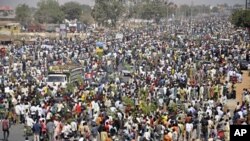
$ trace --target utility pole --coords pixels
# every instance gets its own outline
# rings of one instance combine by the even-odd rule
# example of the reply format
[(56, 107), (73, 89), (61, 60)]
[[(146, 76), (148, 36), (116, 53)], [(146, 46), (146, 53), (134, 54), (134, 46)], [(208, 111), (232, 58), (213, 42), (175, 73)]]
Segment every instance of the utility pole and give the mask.
[(245, 7), (246, 11), (248, 8), (248, 0), (246, 0)]

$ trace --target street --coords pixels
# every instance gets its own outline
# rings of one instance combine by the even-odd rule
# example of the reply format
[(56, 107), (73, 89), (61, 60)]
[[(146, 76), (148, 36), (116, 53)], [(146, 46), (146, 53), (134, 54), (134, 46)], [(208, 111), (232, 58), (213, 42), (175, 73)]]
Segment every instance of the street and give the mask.
[[(10, 133), (8, 141), (25, 141), (25, 137), (23, 135), (24, 131), (23, 133), (24, 128), (23, 125), (18, 124), (16, 125), (11, 126), (10, 131)], [(0, 135), (0, 141), (4, 140), (3, 139), (3, 132), (1, 128)], [(2, 127), (1, 123), (0, 126), (1, 127)], [(31, 138), (30, 136), (29, 140)]]

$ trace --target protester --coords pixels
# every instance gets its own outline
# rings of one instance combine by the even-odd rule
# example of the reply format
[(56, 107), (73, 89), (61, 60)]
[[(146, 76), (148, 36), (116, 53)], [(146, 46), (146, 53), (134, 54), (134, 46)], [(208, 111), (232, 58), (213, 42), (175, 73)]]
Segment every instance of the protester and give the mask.
[(10, 128), (10, 124), (8, 118), (9, 117), (5, 117), (5, 118), (2, 122), (2, 126), (3, 136), (3, 140), (6, 141), (8, 140), (10, 132), (9, 130)]
[[(200, 17), (193, 22), (191, 27), (190, 22), (174, 20), (170, 30), (163, 25), (159, 27), (154, 26), (131, 29), (121, 28), (119, 32), (123, 34), (123, 39), (113, 38), (117, 31), (93, 31), (83, 40), (74, 37), (70, 39), (65, 38), (53, 39), (42, 37), (36, 37), (34, 44), (25, 44), (21, 45), (13, 44), (8, 45), (8, 51), (6, 55), (9, 59), (3, 61), (10, 62), (4, 70), (7, 77), (1, 87), (2, 92), (0, 100), (4, 99), (0, 106), (0, 113), (12, 112), (10, 122), (24, 124), (33, 129), (34, 141), (40, 141), (40, 137), (48, 137), (48, 141), (54, 141), (75, 139), (80, 141), (85, 140), (93, 141), (98, 140), (106, 141), (115, 140), (123, 140), (127, 141), (138, 140), (154, 140), (175, 141), (201, 139), (206, 140), (223, 138), (229, 141), (229, 124), (249, 124), (250, 120), (249, 104), (250, 94), (248, 89), (243, 89), (242, 100), (236, 105), (234, 113), (227, 108), (228, 100), (235, 99), (238, 94), (236, 90), (237, 83), (242, 83), (242, 71), (240, 67), (241, 56), (249, 56), (250, 50), (244, 47), (240, 39), (249, 37), (244, 31), (238, 32), (228, 23), (225, 15), (216, 17)], [(66, 88), (61, 84), (48, 85), (46, 78), (51, 66), (68, 66), (73, 65), (82, 68), (83, 74), (76, 83), (67, 84)], [(4, 137), (8, 138), (9, 130), (4, 130)], [(231, 40), (223, 40), (228, 38)]]

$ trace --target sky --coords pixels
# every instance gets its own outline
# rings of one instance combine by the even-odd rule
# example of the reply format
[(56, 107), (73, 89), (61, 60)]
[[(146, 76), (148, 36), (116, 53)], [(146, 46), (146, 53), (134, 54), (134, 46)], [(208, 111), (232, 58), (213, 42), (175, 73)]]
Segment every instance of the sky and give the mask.
[[(191, 5), (192, 1), (193, 3), (193, 5), (200, 5), (202, 4), (214, 6), (218, 4), (222, 4), (227, 3), (228, 5), (241, 4), (245, 4), (245, 0), (168, 0), (177, 4), (187, 4)], [(29, 6), (36, 7), (36, 5), (39, 0), (0, 0), (0, 5), (6, 5), (10, 6), (15, 7), (19, 4), (21, 4), (25, 3), (29, 5)], [(94, 5), (94, 1), (96, 0), (58, 0), (59, 3), (62, 4), (66, 2), (73, 1), (79, 2), (79, 3), (83, 4)]]

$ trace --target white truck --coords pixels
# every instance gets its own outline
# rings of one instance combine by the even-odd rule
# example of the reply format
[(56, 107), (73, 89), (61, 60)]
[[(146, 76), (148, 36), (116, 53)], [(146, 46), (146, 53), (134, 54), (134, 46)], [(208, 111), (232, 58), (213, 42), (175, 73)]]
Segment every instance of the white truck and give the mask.
[(82, 67), (73, 65), (56, 65), (58, 66), (53, 66), (49, 67), (49, 71), (46, 80), (47, 85), (52, 86), (58, 86), (60, 85), (65, 88), (68, 83), (73, 83), (78, 81), (78, 80), (83, 78), (83, 71)]

